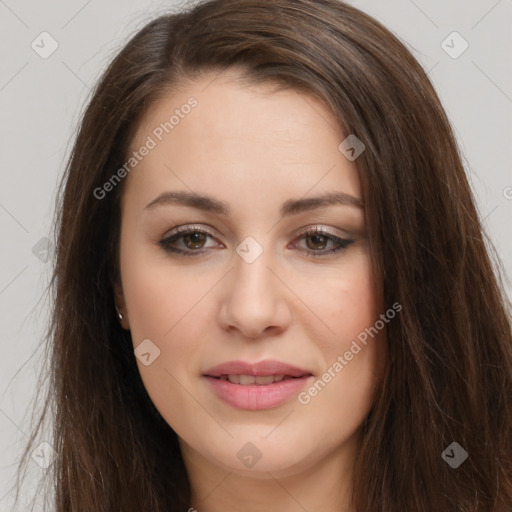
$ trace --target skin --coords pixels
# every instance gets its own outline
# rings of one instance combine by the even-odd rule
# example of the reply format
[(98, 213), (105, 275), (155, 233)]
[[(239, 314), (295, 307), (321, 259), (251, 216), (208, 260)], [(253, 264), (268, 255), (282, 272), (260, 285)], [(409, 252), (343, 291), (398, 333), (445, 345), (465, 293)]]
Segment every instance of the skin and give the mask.
[[(158, 410), (178, 435), (192, 490), (192, 506), (200, 512), (277, 510), (286, 511), (351, 511), (349, 495), (361, 424), (370, 409), (384, 366), (385, 329), (379, 332), (308, 404), (301, 404), (295, 396), (279, 407), (256, 411), (239, 410), (216, 397), (202, 375), (205, 370), (224, 361), (278, 359), (313, 372), (312, 384), (349, 349), (353, 340), (384, 313), (380, 287), (373, 274), (362, 208), (348, 205), (332, 205), (281, 218), (278, 211), (285, 201), (336, 191), (362, 198), (356, 166), (337, 149), (345, 138), (332, 115), (317, 98), (292, 90), (271, 93), (268, 86), (243, 86), (236, 82), (237, 74), (233, 69), (219, 76), (203, 76), (182, 90), (156, 103), (143, 118), (130, 148), (140, 148), (154, 129), (193, 95), (199, 104), (129, 173), (123, 186), (120, 252), (121, 283), (116, 284), (117, 305), (124, 316), (122, 326), (131, 331), (134, 348), (148, 338), (161, 352), (148, 367), (136, 359), (145, 387)], [(159, 205), (149, 209), (145, 206), (166, 191), (183, 191), (209, 195), (229, 204), (231, 211), (228, 217), (177, 204)], [(214, 235), (192, 240), (184, 236), (174, 244), (185, 251), (207, 250), (200, 255), (182, 256), (167, 252), (158, 244), (178, 226), (193, 224), (210, 230)], [(336, 241), (301, 236), (311, 227), (320, 227), (339, 237), (355, 240), (342, 251), (322, 256), (307, 255), (306, 250), (325, 251), (336, 246)], [(248, 235), (253, 237), (264, 251), (253, 263), (246, 262), (235, 250)], [(252, 468), (245, 467), (236, 454), (247, 442), (252, 442), (263, 456)]]

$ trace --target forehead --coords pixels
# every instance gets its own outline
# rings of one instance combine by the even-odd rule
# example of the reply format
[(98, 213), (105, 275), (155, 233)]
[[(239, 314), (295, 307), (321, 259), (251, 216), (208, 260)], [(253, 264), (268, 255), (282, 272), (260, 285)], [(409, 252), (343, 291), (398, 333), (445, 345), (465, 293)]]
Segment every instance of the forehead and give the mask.
[[(224, 137), (232, 136), (241, 137), (260, 133), (263, 139), (265, 134), (280, 135), (285, 131), (289, 139), (296, 135), (299, 141), (305, 138), (314, 139), (318, 128), (322, 128), (321, 137), (325, 138), (328, 129), (338, 139), (342, 134), (337, 122), (322, 100), (307, 92), (265, 82), (254, 84), (242, 79), (240, 73), (235, 70), (225, 70), (221, 73), (211, 73), (199, 75), (179, 85), (175, 91), (171, 91), (151, 105), (139, 124), (132, 146), (142, 141), (143, 136), (150, 133), (160, 124), (170, 120), (173, 114), (178, 115), (180, 120), (174, 119), (171, 124), (176, 123), (173, 129), (174, 135), (185, 130), (181, 125), (178, 131), (178, 124), (199, 130), (201, 126), (193, 122), (194, 118), (201, 117), (202, 135), (222, 133)], [(183, 116), (188, 117), (186, 102), (193, 97), (198, 103), (190, 112), (192, 122), (182, 123)]]
[(279, 90), (268, 84), (249, 85), (240, 83), (236, 71), (227, 71), (221, 74), (204, 75), (162, 98), (153, 105), (142, 119), (133, 138), (128, 156), (151, 141), (152, 148), (128, 175), (128, 189), (135, 187), (141, 194), (151, 187), (153, 195), (165, 185), (196, 191), (231, 189), (243, 194), (248, 194), (247, 187), (264, 194), (280, 192), (289, 196), (302, 196), (317, 185), (323, 189), (337, 188), (357, 196), (360, 192), (356, 166), (341, 153), (338, 146), (346, 138), (331, 112), (321, 100), (310, 94), (292, 89)]

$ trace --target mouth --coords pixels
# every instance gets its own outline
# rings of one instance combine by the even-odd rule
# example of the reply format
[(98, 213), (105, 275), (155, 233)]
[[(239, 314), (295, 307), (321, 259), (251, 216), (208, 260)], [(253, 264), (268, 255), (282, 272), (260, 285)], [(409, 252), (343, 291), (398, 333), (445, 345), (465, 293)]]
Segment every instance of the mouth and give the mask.
[(238, 409), (253, 410), (271, 409), (283, 405), (304, 388), (308, 380), (313, 376), (312, 372), (283, 362), (267, 360), (259, 363), (249, 363), (238, 361), (224, 363), (213, 368), (204, 373), (203, 376), (216, 397), (229, 405)]
[(254, 363), (237, 360), (238, 361), (231, 361), (219, 364), (207, 370), (204, 375), (210, 377), (227, 379), (232, 378), (238, 378), (239, 382), (231, 381), (234, 383), (242, 383), (255, 384), (251, 380), (252, 378), (265, 377), (269, 378), (271, 377), (277, 381), (290, 378), (302, 377), (306, 375), (313, 375), (310, 371), (288, 363), (276, 360), (265, 360)]
[(230, 382), (233, 384), (237, 384), (245, 386), (253, 385), (257, 385), (262, 386), (284, 381), (285, 380), (295, 379), (307, 376), (307, 374), (300, 376), (294, 376), (281, 374), (273, 375), (257, 375), (231, 374), (224, 374), (218, 377), (211, 377)]

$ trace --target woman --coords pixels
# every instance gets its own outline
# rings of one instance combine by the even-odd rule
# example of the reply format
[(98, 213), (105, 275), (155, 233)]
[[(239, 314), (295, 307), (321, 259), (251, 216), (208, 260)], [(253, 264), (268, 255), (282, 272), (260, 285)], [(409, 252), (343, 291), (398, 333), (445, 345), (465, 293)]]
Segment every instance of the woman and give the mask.
[(417, 511), (503, 511), (512, 509), (512, 339), (509, 307), (491, 260), (451, 127), (427, 75), (403, 44), (373, 18), (338, 0), (210, 0), (179, 14), (160, 16), (137, 33), (108, 67), (86, 109), (62, 185), (54, 276), (55, 308), (49, 338), (52, 354), (51, 395), (55, 458), (47, 474), (55, 488), (55, 511), (308, 510), (364, 512)]

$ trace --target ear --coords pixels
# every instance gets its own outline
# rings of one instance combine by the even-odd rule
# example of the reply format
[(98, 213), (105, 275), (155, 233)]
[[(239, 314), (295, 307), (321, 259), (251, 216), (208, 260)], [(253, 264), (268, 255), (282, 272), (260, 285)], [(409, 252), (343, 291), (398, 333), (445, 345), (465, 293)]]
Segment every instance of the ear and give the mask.
[(123, 319), (117, 318), (121, 325), (124, 329), (129, 330), (130, 328), (129, 319), (123, 292), (121, 284), (117, 281), (113, 283), (115, 304), (117, 309), (116, 314), (117, 316), (117, 311), (122, 314)]

